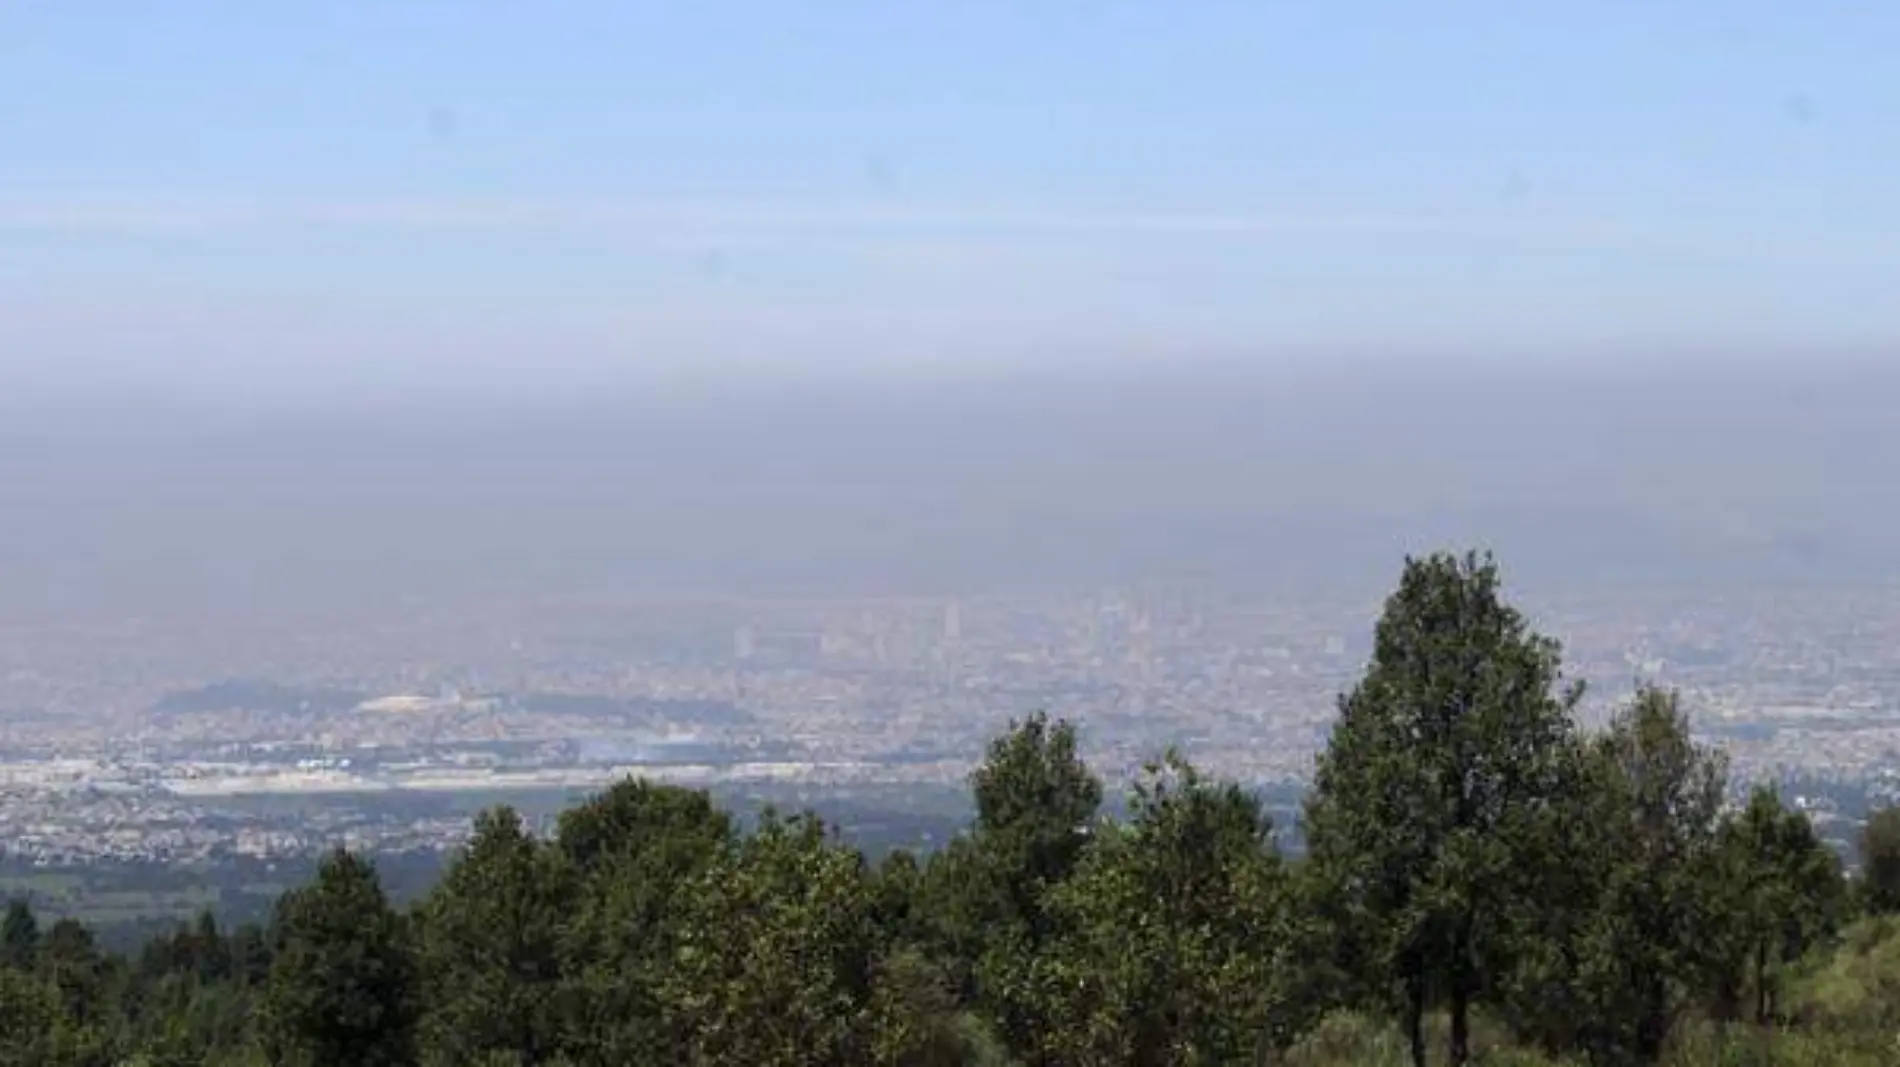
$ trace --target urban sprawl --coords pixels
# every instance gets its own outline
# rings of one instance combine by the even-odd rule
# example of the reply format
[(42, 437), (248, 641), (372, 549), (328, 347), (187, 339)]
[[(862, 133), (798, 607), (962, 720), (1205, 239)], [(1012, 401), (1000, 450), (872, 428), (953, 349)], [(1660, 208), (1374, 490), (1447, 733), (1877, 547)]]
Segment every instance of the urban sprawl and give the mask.
[[(1039, 709), (1081, 723), (1090, 762), (1114, 782), (1172, 744), (1209, 771), (1263, 785), (1299, 785), (1335, 716), (1335, 698), (1362, 670), (1381, 596), (1243, 598), (1131, 589), (1073, 598), (977, 596), (862, 600), (636, 599), (457, 605), (404, 600), (321, 616), (291, 611), (0, 622), (0, 841), (11, 855), (50, 862), (302, 853), (337, 842), (381, 848), (453, 848), (467, 831), (467, 819), (427, 811), (368, 819), (352, 813), (366, 801), (448, 794), (590, 790), (629, 773), (703, 785), (789, 784), (818, 788), (957, 786), (1007, 721)], [(1530, 592), (1521, 598), (1539, 628), (1564, 642), (1567, 671), (1590, 685), (1585, 722), (1598, 722), (1642, 679), (1678, 689), (1702, 737), (1723, 746), (1740, 781), (1796, 778), (1875, 790), (1900, 763), (1900, 602), (1880, 590), (1725, 595), (1609, 590), (1588, 597)], [(292, 817), (258, 817), (258, 800), (296, 799)]]

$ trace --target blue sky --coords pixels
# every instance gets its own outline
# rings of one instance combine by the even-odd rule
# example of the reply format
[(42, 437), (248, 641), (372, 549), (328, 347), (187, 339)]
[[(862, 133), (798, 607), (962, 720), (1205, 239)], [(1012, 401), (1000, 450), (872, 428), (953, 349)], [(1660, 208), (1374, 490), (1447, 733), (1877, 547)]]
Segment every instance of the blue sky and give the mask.
[(409, 380), (578, 381), (642, 370), (932, 366), (1059, 359), (1176, 359), (1205, 351), (1267, 360), (1338, 351), (1625, 355), (1676, 349), (1865, 350), (1900, 340), (1900, 6), (1865, 2), (1225, 2), (572, 2), (22, 3), (0, 5), (0, 366), (19, 376), (305, 385)]

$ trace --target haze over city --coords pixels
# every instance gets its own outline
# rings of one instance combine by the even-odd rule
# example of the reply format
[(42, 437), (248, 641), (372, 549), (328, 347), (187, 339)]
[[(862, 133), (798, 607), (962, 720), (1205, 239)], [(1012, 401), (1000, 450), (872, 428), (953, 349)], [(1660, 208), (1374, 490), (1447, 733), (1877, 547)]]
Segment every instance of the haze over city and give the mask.
[(996, 375), (955, 381), (623, 395), (586, 403), (335, 402), (318, 409), (120, 404), (23, 412), (8, 422), (0, 504), (10, 516), (0, 566), (11, 592), (101, 606), (238, 591), (260, 606), (342, 595), (612, 591), (945, 593), (1070, 589), (1163, 579), (1268, 590), (1289, 579), (1371, 589), (1408, 548), (1483, 541), (1511, 557), (1525, 580), (1576, 584), (1608, 575), (1702, 581), (1880, 581), (1891, 577), (1899, 516), (1881, 470), (1900, 438), (1887, 414), (1900, 399), (1900, 375), (1886, 368), (1819, 363), (1780, 367), (1533, 368), (1465, 365), (1285, 370), (1191, 366), (1134, 372)]
[(1230, 581), (1273, 571), (1354, 573), (1419, 543), (1480, 538), (1562, 573), (1644, 557), (1841, 568), (1891, 559), (1873, 458), (1891, 450), (1893, 308), (1896, 79), (1883, 60), (1895, 17), (1879, 8), (1675, 7), (1605, 16), (1588, 5), (1194, 5), (1068, 2), (1045, 5), (568, 5), (558, 19), (506, 7), (316, 5), (290, 13), (13, 7), (0, 19), (0, 342), (11, 585), (54, 580), (62, 598), (149, 587), (341, 588), (624, 579), (709, 588), (844, 581), (888, 587), (1108, 581), (1164, 571)]
[[(504, 4), (6, 5), (0, 12), (0, 896), (22, 884), (69, 913), (140, 922), (214, 904), (263, 908), (293, 865), (342, 843), (434, 875), (498, 797), (544, 824), (568, 802), (632, 775), (714, 789), (735, 804), (838, 804), (852, 839), (930, 850), (968, 822), (969, 778), (991, 737), (1037, 711), (1068, 721), (1115, 796), (1169, 745), (1263, 797), (1288, 835), (1407, 558), (1437, 550), (1494, 549), (1509, 592), (1590, 688), (1578, 722), (1596, 730), (1642, 681), (1669, 687), (1696, 735), (1733, 758), (1733, 795), (1773, 782), (1841, 849), (1900, 777), (1900, 495), (1887, 489), (1899, 447), (1900, 9), (1879, 5), (1499, 3), (633, 3)], [(123, 904), (114, 865), (184, 886)]]

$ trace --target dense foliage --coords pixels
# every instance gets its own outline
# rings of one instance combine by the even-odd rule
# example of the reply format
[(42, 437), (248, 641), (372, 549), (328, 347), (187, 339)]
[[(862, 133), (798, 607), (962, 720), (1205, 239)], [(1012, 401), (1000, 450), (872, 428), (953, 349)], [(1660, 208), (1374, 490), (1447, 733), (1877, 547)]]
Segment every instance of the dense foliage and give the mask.
[(1732, 806), (1722, 756), (1695, 743), (1673, 693), (1641, 687), (1604, 732), (1585, 733), (1572, 718), (1582, 689), (1563, 678), (1560, 648), (1505, 601), (1488, 557), (1438, 555), (1407, 561), (1362, 680), (1345, 695), (1304, 816), (1305, 857), (1283, 857), (1259, 799), (1235, 783), (1210, 780), (1175, 752), (1160, 753), (1135, 784), (1125, 819), (1104, 817), (1102, 784), (1079, 757), (1075, 726), (1036, 714), (995, 740), (971, 782), (978, 815), (967, 832), (925, 858), (900, 850), (873, 863), (814, 817), (769, 814), (747, 833), (704, 792), (627, 780), (565, 814), (551, 839), (535, 838), (506, 807), (482, 814), (468, 849), (413, 908), (392, 906), (367, 859), (338, 850), (264, 922), (223, 930), (207, 916), (125, 958), (98, 949), (85, 925), (65, 919), (46, 928), (23, 901), (0, 920), (0, 1065), (160, 1064), (437, 1065), (1017, 1065), (1055, 1067), (1466, 1062), (1603, 1064), (1892, 1063), (1900, 1056), (1900, 935), (1900, 816), (1879, 815), (1865, 834), (1866, 875), (1854, 886), (1804, 817), (1766, 789)]

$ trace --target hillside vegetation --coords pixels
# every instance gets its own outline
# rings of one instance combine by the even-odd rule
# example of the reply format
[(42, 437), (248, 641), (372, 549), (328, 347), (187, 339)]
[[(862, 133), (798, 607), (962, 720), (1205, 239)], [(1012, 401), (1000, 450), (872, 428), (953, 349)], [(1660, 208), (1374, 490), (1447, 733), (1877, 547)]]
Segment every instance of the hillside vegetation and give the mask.
[(1137, 783), (1125, 819), (1104, 818), (1102, 784), (1078, 756), (1073, 724), (1033, 715), (993, 741), (970, 782), (978, 814), (968, 831), (926, 858), (898, 850), (873, 864), (812, 816), (769, 814), (747, 833), (705, 793), (631, 779), (564, 813), (551, 839), (533, 838), (506, 807), (479, 816), (471, 846), (413, 908), (392, 907), (370, 861), (340, 850), (279, 901), (269, 922), (222, 930), (207, 916), (125, 959), (99, 950), (86, 926), (69, 918), (44, 928), (24, 901), (10, 907), (0, 934), (0, 1064), (575, 1065), (1020, 1065), (1026, 1067), (1457, 1064), (1893, 1065), (1900, 1058), (1900, 814), (1880, 813), (1863, 838), (1864, 875), (1852, 882), (1804, 816), (1764, 789), (1733, 807), (1722, 754), (1695, 743), (1673, 693), (1641, 687), (1604, 732), (1580, 731), (1558, 648), (1505, 600), (1489, 557), (1441, 555), (1409, 560), (1383, 611), (1366, 675), (1344, 695), (1304, 813), (1305, 856), (1282, 856), (1257, 796), (1162, 752)]

